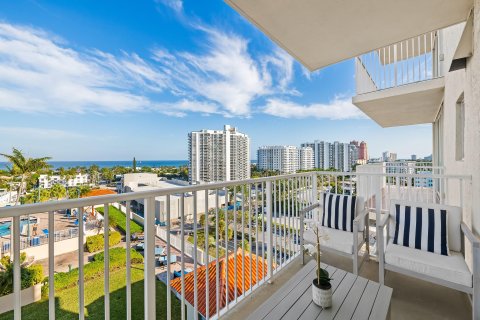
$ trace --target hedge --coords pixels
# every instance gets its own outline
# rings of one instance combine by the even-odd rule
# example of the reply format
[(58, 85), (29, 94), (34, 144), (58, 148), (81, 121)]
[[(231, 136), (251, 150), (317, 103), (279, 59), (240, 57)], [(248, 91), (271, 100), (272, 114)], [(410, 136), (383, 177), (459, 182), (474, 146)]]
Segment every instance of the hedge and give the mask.
[[(105, 272), (104, 265), (104, 251), (93, 255), (93, 261), (84, 266), (84, 280), (86, 281), (98, 278), (103, 276)], [(56, 273), (54, 277), (55, 279), (55, 290), (59, 291), (76, 286), (78, 282), (79, 273), (78, 272), (78, 267), (68, 272), (64, 272)], [(109, 253), (110, 259), (110, 271), (120, 269), (126, 266), (126, 248), (112, 248)], [(139, 264), (143, 263), (143, 256), (132, 248), (131, 251), (131, 264)], [(48, 283), (48, 277), (44, 279), (44, 283)], [(48, 289), (44, 292), (42, 292), (44, 296), (48, 293)]]
[[(42, 265), (32, 265), (28, 267), (21, 267), (21, 290), (25, 289), (42, 282), (43, 278), (43, 269)], [(13, 281), (12, 283), (13, 275), (13, 266), (11, 267), (7, 267), (7, 271), (0, 272), (0, 296), (7, 295), (13, 293)]]
[[(122, 233), (126, 234), (126, 215), (118, 209), (115, 207), (110, 205), (109, 208), (109, 217), (111, 224), (112, 225), (119, 229)], [(143, 227), (139, 224), (133, 220), (131, 218), (130, 223), (130, 228), (131, 234), (138, 232), (143, 232)], [(103, 215), (104, 211), (104, 207), (99, 207), (101, 208), (96, 208), (97, 211)]]
[[(112, 248), (109, 252), (110, 260), (110, 264), (120, 262), (120, 266), (125, 266), (126, 256), (126, 249), (122, 248)], [(143, 263), (143, 257), (140, 253), (133, 249), (131, 249), (131, 253), (130, 258), (131, 264), (139, 264)], [(103, 262), (104, 260), (104, 251), (101, 252), (96, 254), (92, 257), (93, 261), (99, 261)]]
[[(86, 242), (86, 251), (89, 252), (95, 252), (104, 249), (104, 236), (103, 234), (100, 234), (96, 235), (87, 237)], [(109, 245), (110, 247), (117, 244), (121, 242), (121, 236), (119, 232), (111, 232), (110, 230), (109, 235)]]

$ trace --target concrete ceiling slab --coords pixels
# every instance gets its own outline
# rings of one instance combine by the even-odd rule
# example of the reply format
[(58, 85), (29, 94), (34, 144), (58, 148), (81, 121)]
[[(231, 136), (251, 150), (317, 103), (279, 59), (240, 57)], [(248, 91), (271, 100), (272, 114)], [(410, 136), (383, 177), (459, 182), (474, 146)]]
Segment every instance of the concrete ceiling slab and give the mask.
[(469, 12), (473, 5), (473, 0), (356, 0), (352, 1), (342, 0), (224, 0), (233, 8), (261, 30), (269, 37), (293, 56), (308, 69), (312, 71), (406, 39), (455, 24), (466, 20)]

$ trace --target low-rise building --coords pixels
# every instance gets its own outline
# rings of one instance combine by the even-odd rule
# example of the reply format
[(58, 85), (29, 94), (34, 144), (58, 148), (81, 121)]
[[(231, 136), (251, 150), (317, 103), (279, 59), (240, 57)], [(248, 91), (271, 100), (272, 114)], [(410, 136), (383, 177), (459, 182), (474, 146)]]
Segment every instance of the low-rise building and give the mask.
[(62, 176), (58, 175), (48, 175), (44, 174), (40, 175), (38, 179), (38, 183), (40, 188), (49, 189), (55, 184), (59, 184), (63, 185), (67, 187), (74, 187), (82, 185), (90, 185), (90, 178), (88, 174), (78, 173), (75, 176), (71, 177)]

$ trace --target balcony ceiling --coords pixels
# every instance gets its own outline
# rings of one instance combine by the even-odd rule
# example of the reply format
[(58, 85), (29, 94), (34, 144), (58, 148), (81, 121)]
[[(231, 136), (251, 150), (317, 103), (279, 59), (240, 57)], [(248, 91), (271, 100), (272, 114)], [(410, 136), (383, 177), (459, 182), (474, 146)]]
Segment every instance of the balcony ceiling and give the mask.
[(391, 127), (420, 124), (430, 123), (434, 122), (443, 98), (444, 88), (444, 77), (436, 79), (420, 82), (355, 96), (352, 100), (353, 104), (363, 111), (366, 115), (383, 127)]
[(469, 11), (473, 4), (473, 0), (357, 0), (353, 1), (339, 0), (224, 0), (232, 7), (260, 29), (269, 37), (293, 56), (307, 68), (312, 71), (409, 38), (458, 23), (467, 19)]

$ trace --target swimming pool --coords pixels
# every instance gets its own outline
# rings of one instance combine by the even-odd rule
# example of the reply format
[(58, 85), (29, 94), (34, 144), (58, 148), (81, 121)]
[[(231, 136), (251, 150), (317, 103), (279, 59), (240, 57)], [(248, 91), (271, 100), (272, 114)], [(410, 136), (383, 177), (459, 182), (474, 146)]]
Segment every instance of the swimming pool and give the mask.
[[(1, 237), (10, 235), (11, 231), (10, 229), (11, 227), (12, 221), (3, 221), (5, 222), (0, 222), (0, 235)], [(28, 218), (22, 218), (20, 222), (20, 230), (22, 230), (23, 226), (28, 224)], [(30, 217), (30, 224), (32, 225), (38, 223), (38, 219), (35, 217)]]

